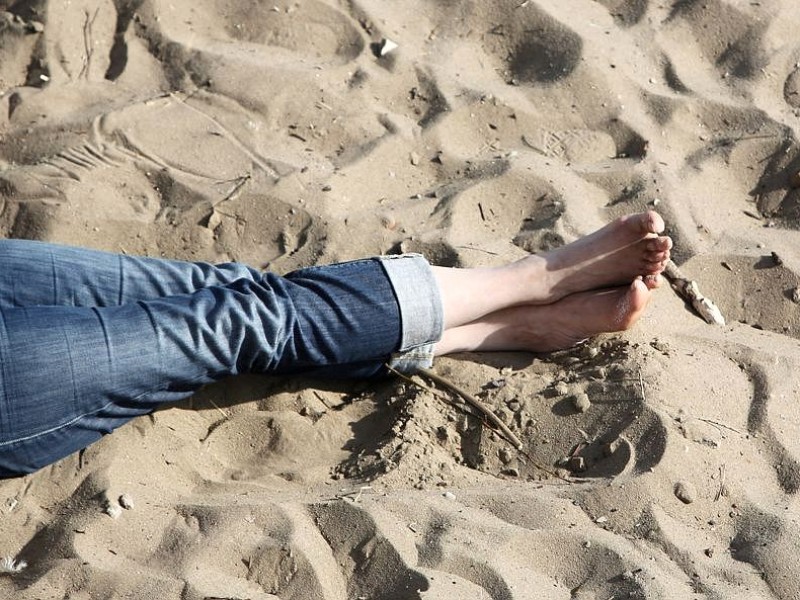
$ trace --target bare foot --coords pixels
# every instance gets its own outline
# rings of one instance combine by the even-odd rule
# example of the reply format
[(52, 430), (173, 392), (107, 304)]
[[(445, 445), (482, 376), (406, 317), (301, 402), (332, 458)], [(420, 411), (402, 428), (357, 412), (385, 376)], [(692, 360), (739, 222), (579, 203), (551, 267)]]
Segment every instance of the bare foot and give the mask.
[(441, 341), (437, 343), (435, 351), (437, 355), (466, 351), (518, 351), (547, 352), (569, 348), (586, 339), (602, 333), (615, 332), (629, 329), (641, 316), (650, 298), (651, 292), (640, 277), (628, 286), (573, 294), (551, 304), (536, 306), (516, 306), (492, 313), (475, 322), (446, 330)]
[(531, 255), (506, 266), (470, 269), (459, 269), (433, 266), (432, 271), (440, 291), (446, 329), (472, 323), (486, 316), (514, 306), (546, 305), (576, 293), (627, 285), (640, 276), (648, 290), (659, 286), (661, 273), (669, 259), (672, 242), (669, 237), (659, 235), (664, 229), (664, 221), (656, 212), (649, 211), (620, 218), (592, 234), (565, 246), (541, 255)]
[(520, 280), (526, 282), (531, 304), (548, 304), (574, 293), (628, 284), (637, 277), (642, 276), (646, 286), (651, 289), (660, 285), (660, 275), (669, 259), (672, 241), (669, 237), (658, 235), (666, 228), (663, 219), (654, 210), (622, 217), (593, 233), (565, 246), (540, 255), (533, 255), (514, 263), (512, 267), (520, 270)]

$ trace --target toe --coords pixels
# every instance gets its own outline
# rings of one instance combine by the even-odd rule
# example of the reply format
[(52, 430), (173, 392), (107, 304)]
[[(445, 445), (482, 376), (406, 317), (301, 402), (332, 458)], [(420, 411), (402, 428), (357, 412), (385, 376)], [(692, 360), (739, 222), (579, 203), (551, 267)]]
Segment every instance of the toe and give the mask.
[(651, 210), (640, 215), (642, 231), (643, 234), (660, 234), (665, 228), (665, 224), (662, 217), (656, 212)]
[(660, 236), (660, 237), (653, 239), (648, 240), (646, 247), (648, 251), (655, 252), (667, 252), (672, 249), (673, 244), (671, 238), (667, 236)]
[(646, 261), (650, 263), (656, 263), (654, 262), (660, 263), (664, 262), (670, 258), (670, 254), (667, 250), (663, 252), (656, 252), (651, 254), (646, 257)]
[(642, 280), (645, 284), (647, 288), (651, 290), (659, 288), (663, 283), (663, 277), (659, 274), (650, 274), (643, 277)]
[(617, 222), (629, 232), (629, 234), (637, 238), (647, 237), (662, 232), (665, 227), (664, 221), (660, 215), (654, 211), (648, 211), (646, 212), (628, 215), (620, 218)]
[(622, 329), (626, 330), (633, 326), (641, 316), (645, 309), (649, 301), (651, 294), (650, 290), (642, 278), (636, 278), (627, 290), (619, 306), (620, 326)]

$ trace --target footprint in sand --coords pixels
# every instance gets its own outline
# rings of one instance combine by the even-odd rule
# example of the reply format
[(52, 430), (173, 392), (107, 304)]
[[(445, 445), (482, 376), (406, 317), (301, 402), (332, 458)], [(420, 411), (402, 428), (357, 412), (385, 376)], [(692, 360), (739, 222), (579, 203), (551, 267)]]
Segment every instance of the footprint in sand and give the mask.
[(575, 129), (562, 131), (552, 131), (542, 130), (525, 134), (522, 139), (526, 145), (546, 156), (557, 158), (573, 163), (593, 163), (615, 158), (618, 154), (616, 143), (609, 133), (584, 129)]

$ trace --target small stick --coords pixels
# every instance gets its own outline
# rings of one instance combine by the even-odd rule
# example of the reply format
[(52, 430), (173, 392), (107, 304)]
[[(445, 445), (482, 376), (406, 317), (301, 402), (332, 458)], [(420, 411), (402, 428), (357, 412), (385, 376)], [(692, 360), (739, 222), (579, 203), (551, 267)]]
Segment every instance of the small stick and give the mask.
[(220, 413), (226, 420), (230, 418), (229, 417), (211, 398), (208, 399), (210, 403), (216, 410), (220, 412)]
[[(524, 450), (524, 446), (514, 434), (486, 407), (478, 400), (446, 379), (427, 369), (419, 368), (419, 373), (428, 377), (455, 392), (463, 398), (472, 406), (499, 428), (501, 432), (506, 438), (534, 467), (552, 476), (568, 483), (575, 482), (540, 464)], [(439, 390), (429, 387), (394, 369), (386, 363), (387, 369), (402, 379), (435, 395), (444, 396), (444, 393)], [(464, 407), (460, 408), (469, 415), (476, 416)]]
[(398, 377), (417, 387), (443, 399), (468, 415), (476, 418), (480, 418), (480, 416), (468, 408), (463, 402), (457, 401), (446, 396), (445, 392), (442, 391), (429, 386), (414, 379), (394, 369), (386, 363), (386, 368)]
[(418, 368), (419, 373), (433, 381), (446, 387), (460, 396), (472, 406), (478, 410), (493, 424), (501, 431), (506, 438), (516, 449), (521, 451), (524, 447), (521, 441), (517, 437), (496, 414), (475, 397), (445, 378), (426, 368)]
[(669, 260), (664, 271), (664, 275), (671, 283), (674, 290), (682, 297), (691, 304), (695, 311), (709, 323), (724, 326), (725, 320), (719, 308), (709, 299), (703, 296), (700, 292), (696, 281), (687, 279), (673, 261)]
[(645, 404), (646, 402), (645, 386), (641, 370), (640, 368), (638, 375), (638, 380), (640, 388), (642, 400)]
[(725, 475), (726, 471), (725, 464), (722, 464), (719, 468), (720, 479), (718, 491), (717, 492), (714, 501), (719, 501), (725, 491)]
[(742, 432), (734, 428), (713, 420), (702, 418), (697, 419), (701, 421), (709, 424), (718, 428), (723, 428), (736, 433), (740, 435), (744, 435)]

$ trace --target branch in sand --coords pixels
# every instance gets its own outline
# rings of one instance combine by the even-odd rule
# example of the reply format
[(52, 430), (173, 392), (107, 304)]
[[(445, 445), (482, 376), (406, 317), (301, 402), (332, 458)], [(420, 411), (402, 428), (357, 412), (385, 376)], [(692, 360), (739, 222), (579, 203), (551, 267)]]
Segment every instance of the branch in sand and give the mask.
[[(478, 410), (485, 418), (499, 430), (509, 443), (511, 443), (518, 451), (522, 451), (524, 447), (522, 443), (518, 438), (503, 422), (499, 417), (478, 399), (447, 379), (437, 374), (429, 369), (419, 368), (418, 373), (434, 382), (439, 384), (456, 393), (474, 408)], [(385, 365), (391, 372), (412, 384), (425, 388), (409, 377), (397, 371), (388, 365)]]
[(667, 264), (663, 274), (670, 282), (674, 290), (683, 298), (690, 303), (694, 310), (710, 324), (725, 325), (725, 320), (720, 310), (715, 303), (700, 293), (698, 285), (696, 281), (687, 279), (671, 259)]

